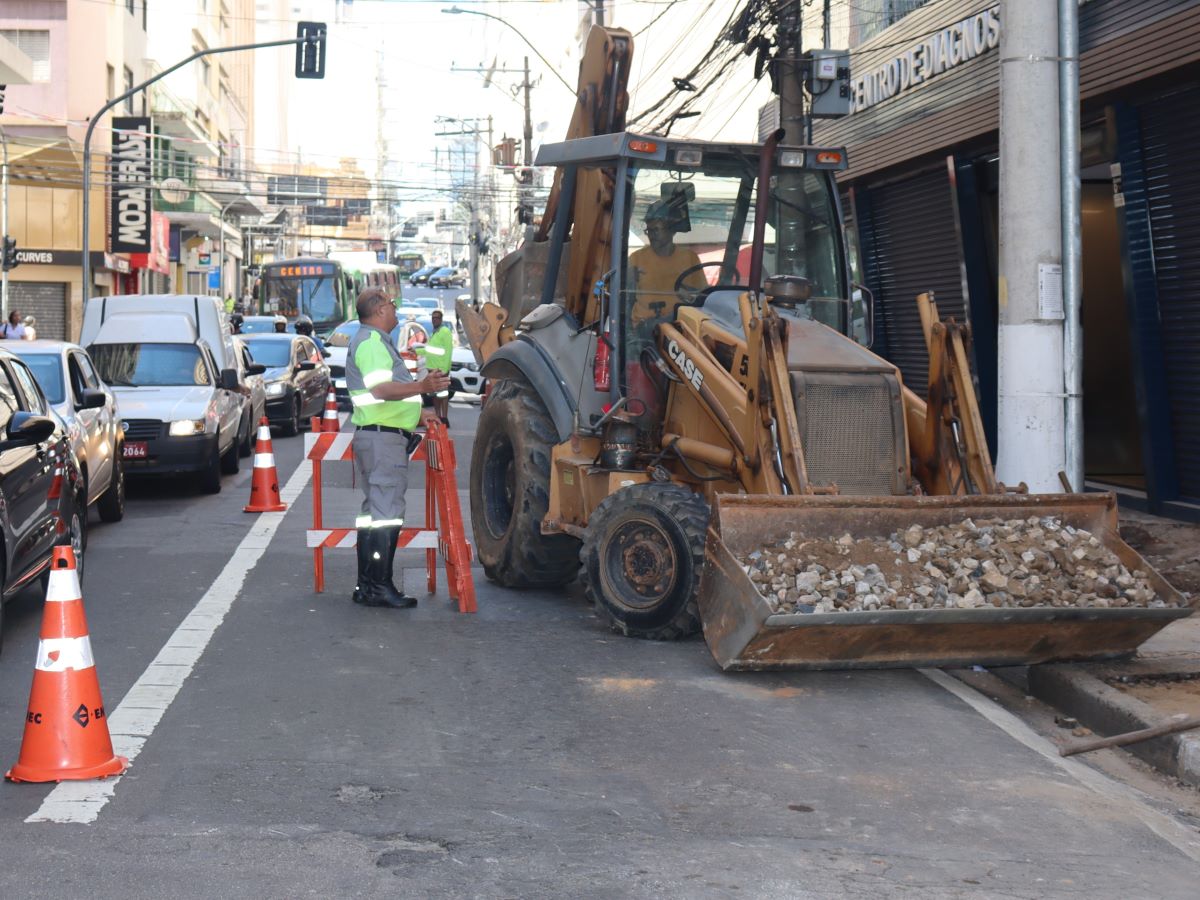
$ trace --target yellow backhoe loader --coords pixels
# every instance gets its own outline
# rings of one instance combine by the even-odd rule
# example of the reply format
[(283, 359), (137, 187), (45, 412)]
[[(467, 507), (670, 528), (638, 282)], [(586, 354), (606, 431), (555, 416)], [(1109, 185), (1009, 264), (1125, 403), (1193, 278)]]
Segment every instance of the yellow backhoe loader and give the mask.
[[(1022, 663), (1121, 656), (1190, 608), (1117, 534), (1115, 500), (1110, 494), (1031, 495), (997, 484), (981, 426), (969, 364), (970, 338), (962, 324), (940, 321), (934, 297), (918, 297), (931, 362), (925, 400), (904, 385), (897, 367), (871, 352), (872, 300), (851, 281), (835, 174), (848, 165), (843, 148), (780, 146), (776, 134), (762, 146), (694, 141), (624, 132), (625, 81), (632, 55), (630, 35), (618, 29), (593, 28), (580, 76), (579, 104), (569, 140), (540, 148), (536, 165), (557, 167), (550, 201), (537, 233), (499, 266), (500, 302), (458, 312), (491, 387), (481, 414), (470, 472), (472, 519), (478, 557), (490, 579), (507, 586), (552, 586), (579, 578), (598, 612), (625, 635), (656, 639), (684, 637), (701, 629), (722, 668), (743, 669)], [(756, 549), (796, 536), (880, 539), (917, 524), (930, 527), (972, 519), (1023, 519), (1036, 515), (1090, 530), (1131, 569), (1143, 569), (1164, 604), (1161, 608), (998, 608), (781, 612), (753, 584), (744, 559)]]

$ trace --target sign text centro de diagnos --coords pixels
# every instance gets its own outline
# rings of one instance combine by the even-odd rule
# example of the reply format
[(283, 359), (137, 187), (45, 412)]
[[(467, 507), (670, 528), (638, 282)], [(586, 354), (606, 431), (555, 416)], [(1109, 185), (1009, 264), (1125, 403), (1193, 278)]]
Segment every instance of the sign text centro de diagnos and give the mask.
[(996, 48), (1000, 37), (1000, 16), (998, 4), (926, 36), (862, 76), (851, 80), (851, 113), (861, 112), (906, 90), (924, 83), (956, 67)]

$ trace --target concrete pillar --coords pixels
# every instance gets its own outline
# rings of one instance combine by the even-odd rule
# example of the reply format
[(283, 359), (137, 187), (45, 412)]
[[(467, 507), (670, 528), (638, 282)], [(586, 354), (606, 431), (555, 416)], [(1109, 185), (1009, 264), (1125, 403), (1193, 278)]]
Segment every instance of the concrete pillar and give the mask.
[(1003, 0), (1001, 10), (998, 393), (997, 478), (1010, 486), (1025, 481), (1033, 492), (1061, 491), (1057, 473), (1065, 468), (1062, 267), (1058, 107), (1058, 5), (1040, 0)]

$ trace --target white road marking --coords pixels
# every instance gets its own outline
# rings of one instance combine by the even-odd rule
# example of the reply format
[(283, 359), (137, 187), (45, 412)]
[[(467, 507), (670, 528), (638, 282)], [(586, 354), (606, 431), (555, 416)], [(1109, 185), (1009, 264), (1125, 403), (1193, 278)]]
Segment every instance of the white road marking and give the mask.
[(1040, 755), (1084, 786), (1118, 806), (1125, 813), (1137, 819), (1151, 831), (1194, 861), (1200, 862), (1200, 835), (1177, 820), (1153, 807), (1141, 793), (1076, 760), (1059, 756), (1057, 746), (993, 701), (957, 679), (937, 669), (918, 669), (920, 673), (959, 698), (982, 716), (1013, 738)]
[[(108, 724), (115, 752), (128, 758), (132, 763), (177, 695), (243, 587), (246, 577), (259, 561), (283, 520), (285, 512), (261, 513), (216, 579), (109, 716)], [(120, 780), (118, 776), (102, 780), (60, 783), (25, 822), (93, 823), (113, 795)], [(281, 499), (290, 507), (305, 488), (311, 476), (311, 463), (307, 460), (302, 460), (281, 492)]]

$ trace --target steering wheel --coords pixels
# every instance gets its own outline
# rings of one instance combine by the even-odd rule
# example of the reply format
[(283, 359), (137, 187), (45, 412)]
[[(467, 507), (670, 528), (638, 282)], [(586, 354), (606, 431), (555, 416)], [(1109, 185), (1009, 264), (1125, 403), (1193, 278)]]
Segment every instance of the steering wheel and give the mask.
[(689, 276), (710, 267), (719, 267), (723, 274), (732, 274), (735, 282), (737, 275), (736, 267), (727, 265), (722, 261), (709, 261), (693, 265), (683, 270), (677, 278), (673, 286), (674, 293), (685, 303), (693, 303), (701, 292), (711, 286), (707, 284), (700, 288), (693, 288), (683, 284)]

